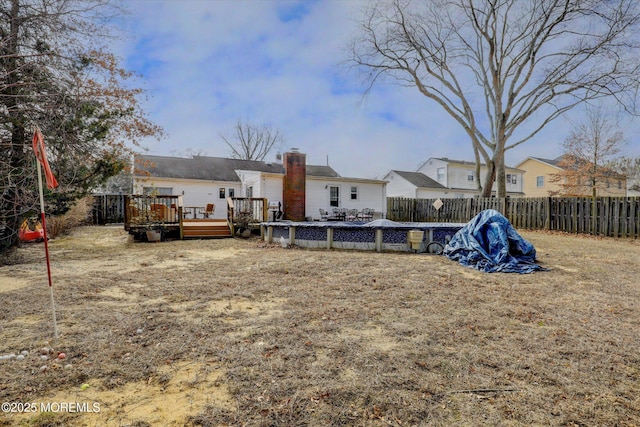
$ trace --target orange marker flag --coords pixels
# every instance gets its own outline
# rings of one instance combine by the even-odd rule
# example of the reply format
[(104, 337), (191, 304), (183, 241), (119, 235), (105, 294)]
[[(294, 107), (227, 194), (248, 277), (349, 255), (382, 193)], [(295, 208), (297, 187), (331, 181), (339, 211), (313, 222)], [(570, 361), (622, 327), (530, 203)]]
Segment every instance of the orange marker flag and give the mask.
[(52, 282), (50, 260), (48, 246), (48, 239), (46, 226), (45, 207), (42, 180), (42, 173), (41, 169), (44, 169), (46, 181), (48, 188), (52, 189), (58, 186), (58, 182), (53, 174), (47, 161), (43, 136), (38, 127), (36, 127), (34, 132), (33, 141), (33, 149), (36, 157), (39, 162), (37, 165), (39, 194), (41, 209), (41, 223), (43, 228), (45, 252), (46, 256), (47, 271), (53, 315), (54, 335), (57, 340), (58, 332)]
[(34, 132), (33, 141), (33, 149), (36, 157), (42, 166), (44, 170), (46, 182), (49, 189), (52, 189), (58, 186), (58, 183), (50, 168), (46, 155), (43, 135), (37, 127)]

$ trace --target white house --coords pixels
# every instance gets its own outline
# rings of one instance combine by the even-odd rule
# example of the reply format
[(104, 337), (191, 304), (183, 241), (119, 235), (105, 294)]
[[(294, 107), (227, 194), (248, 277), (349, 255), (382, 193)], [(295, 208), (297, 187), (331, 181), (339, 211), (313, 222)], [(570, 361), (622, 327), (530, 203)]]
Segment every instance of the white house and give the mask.
[(442, 197), (448, 193), (448, 189), (441, 184), (420, 172), (412, 172), (392, 170), (384, 178), (388, 181), (387, 188), (387, 193), (393, 197), (424, 198), (428, 199)]
[[(392, 170), (383, 178), (389, 181), (387, 188), (388, 197), (443, 198), (463, 198), (474, 197), (479, 194), (475, 173), (476, 163), (472, 162), (432, 157), (421, 164), (416, 172), (409, 172)], [(515, 168), (506, 167), (506, 190), (508, 196), (523, 196), (523, 171)], [(481, 164), (480, 177), (482, 183), (486, 177), (487, 169), (486, 164)]]
[[(182, 195), (184, 207), (203, 207), (209, 203), (214, 203), (216, 207), (213, 218), (226, 219), (226, 197), (244, 197), (265, 198), (270, 202), (284, 202), (283, 194), (285, 170), (281, 162), (254, 161), (205, 156), (196, 156), (189, 158), (143, 155), (136, 155), (133, 188), (134, 194), (143, 194), (155, 191), (159, 194)], [(314, 219), (320, 219), (320, 208), (329, 211), (334, 207), (353, 209), (371, 208), (382, 217), (386, 211), (386, 181), (356, 178), (342, 177), (329, 166), (306, 165), (305, 216)]]

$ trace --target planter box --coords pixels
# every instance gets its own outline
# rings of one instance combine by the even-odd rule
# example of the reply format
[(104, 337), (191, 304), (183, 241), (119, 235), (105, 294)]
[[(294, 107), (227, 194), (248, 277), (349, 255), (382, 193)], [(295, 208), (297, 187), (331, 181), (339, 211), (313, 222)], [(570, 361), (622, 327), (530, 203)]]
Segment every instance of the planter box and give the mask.
[(161, 241), (162, 233), (158, 230), (147, 230), (146, 232), (147, 240), (150, 242), (157, 242)]

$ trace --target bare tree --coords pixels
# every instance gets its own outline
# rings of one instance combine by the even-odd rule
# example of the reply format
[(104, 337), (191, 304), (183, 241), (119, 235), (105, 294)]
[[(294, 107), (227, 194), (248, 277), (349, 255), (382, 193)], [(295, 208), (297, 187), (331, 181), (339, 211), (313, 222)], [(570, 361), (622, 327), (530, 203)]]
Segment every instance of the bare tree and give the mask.
[(639, 83), (640, 42), (638, 36), (639, 17), (637, 0), (530, 0), (434, 0), (428, 1), (391, 0), (378, 2), (367, 10), (358, 34), (350, 46), (349, 63), (363, 73), (370, 90), (379, 79), (386, 78), (401, 85), (414, 88), (441, 107), (465, 130), (471, 141), (475, 158), (486, 162), (488, 171), (482, 194), (488, 197), (496, 180), (498, 197), (506, 196), (504, 152), (531, 139), (551, 122), (575, 107), (590, 100), (612, 97), (632, 112)]
[(220, 134), (223, 140), (231, 150), (231, 158), (262, 161), (276, 144), (280, 144), (284, 143), (284, 139), (278, 129), (274, 129), (269, 125), (256, 125), (248, 123), (244, 123), (239, 119), (235, 127), (235, 134), (231, 137)]
[(563, 170), (551, 177), (551, 182), (557, 182), (561, 190), (551, 195), (568, 195), (572, 196), (590, 194), (594, 199), (599, 193), (606, 192), (612, 180), (621, 181), (624, 177), (609, 166), (613, 162), (617, 160), (617, 156), (625, 143), (625, 138), (616, 120), (609, 116), (601, 109), (587, 109), (585, 120), (577, 125), (563, 144), (564, 153), (557, 166)]

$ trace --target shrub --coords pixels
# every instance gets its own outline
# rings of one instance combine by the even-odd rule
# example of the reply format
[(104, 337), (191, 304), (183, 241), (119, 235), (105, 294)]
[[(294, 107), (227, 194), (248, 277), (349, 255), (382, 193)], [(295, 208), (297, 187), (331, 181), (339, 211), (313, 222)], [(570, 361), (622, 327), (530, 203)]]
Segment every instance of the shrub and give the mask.
[(49, 238), (54, 238), (58, 236), (69, 232), (74, 228), (79, 226), (88, 224), (90, 222), (94, 200), (93, 196), (85, 196), (84, 198), (77, 200), (75, 204), (63, 215), (47, 218), (47, 234)]

